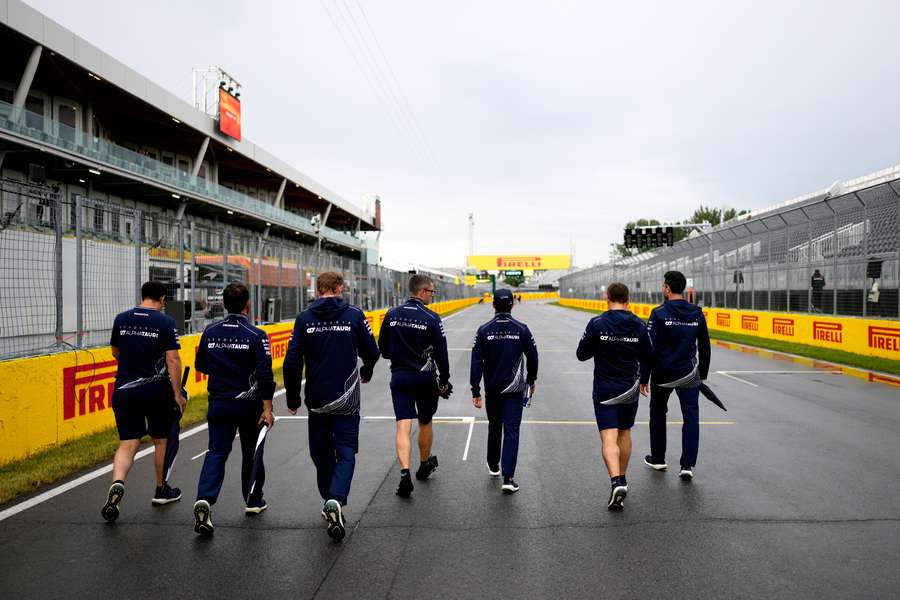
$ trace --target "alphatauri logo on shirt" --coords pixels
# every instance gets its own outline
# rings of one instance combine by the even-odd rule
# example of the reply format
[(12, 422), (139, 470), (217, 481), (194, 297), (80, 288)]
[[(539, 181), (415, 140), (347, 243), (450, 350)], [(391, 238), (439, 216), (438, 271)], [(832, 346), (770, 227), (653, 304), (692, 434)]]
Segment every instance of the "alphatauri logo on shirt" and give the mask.
[(680, 326), (695, 327), (700, 324), (697, 322), (687, 322), (676, 320), (669, 320), (665, 321), (665, 326)]

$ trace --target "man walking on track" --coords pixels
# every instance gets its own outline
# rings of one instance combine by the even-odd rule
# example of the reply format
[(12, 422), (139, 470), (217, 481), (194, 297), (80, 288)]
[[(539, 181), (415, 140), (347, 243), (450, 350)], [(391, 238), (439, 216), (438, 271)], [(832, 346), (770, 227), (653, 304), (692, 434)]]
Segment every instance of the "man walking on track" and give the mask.
[(623, 283), (612, 283), (607, 289), (608, 311), (590, 320), (575, 353), (580, 361), (594, 360), (593, 389), (594, 409), (601, 440), (601, 452), (611, 480), (611, 489), (607, 509), (622, 510), (628, 492), (626, 472), (632, 449), (631, 433), (638, 407), (640, 375), (643, 371), (649, 372), (651, 353), (649, 341), (644, 322), (628, 310), (629, 290)]
[(534, 394), (538, 368), (538, 351), (532, 334), (527, 326), (511, 316), (514, 300), (513, 292), (502, 288), (495, 293), (493, 303), (496, 313), (495, 317), (477, 329), (471, 358), (470, 379), (474, 406), (480, 409), (482, 404), (480, 384), (483, 376), (485, 381), (485, 403), (488, 417), (487, 468), (492, 477), (503, 475), (501, 490), (509, 494), (517, 492), (520, 488), (514, 479), (517, 460), (520, 427), (524, 405)]
[[(226, 318), (207, 327), (201, 337), (194, 365), (199, 372), (208, 374), (208, 415), (209, 449), (205, 456), (198, 485), (197, 499), (194, 505), (195, 531), (203, 536), (213, 534), (211, 508), (218, 498), (224, 479), (226, 461), (231, 451), (236, 432), (239, 433), (242, 457), (241, 470), (241, 491), (246, 504), (245, 515), (259, 514), (268, 507), (263, 495), (265, 475), (261, 452), (257, 455), (256, 446), (260, 425), (270, 428), (274, 425), (272, 400), (275, 388), (268, 334), (249, 323), (250, 298), (249, 291), (243, 284), (231, 283), (223, 290), (223, 303), (229, 314)], [(256, 461), (255, 480), (251, 479)]]
[[(371, 328), (362, 311), (342, 298), (344, 279), (340, 273), (329, 271), (320, 274), (317, 279), (318, 299), (298, 315), (284, 361), (284, 376), (288, 410), (294, 416), (301, 403), (301, 391), (305, 365), (306, 375), (305, 401), (309, 412), (308, 425), (310, 455), (316, 468), (318, 489), (325, 503), (321, 514), (326, 519), (328, 535), (339, 542), (346, 535), (343, 507), (347, 504), (359, 445), (360, 407), (360, 384), (370, 381), (379, 353)], [(358, 358), (362, 358), (363, 364), (358, 370)]]
[(669, 271), (664, 275), (663, 292), (667, 302), (653, 309), (648, 322), (648, 331), (652, 349), (652, 376), (642, 372), (641, 389), (645, 394), (650, 380), (650, 423), (651, 453), (645, 457), (645, 462), (650, 468), (660, 471), (666, 470), (666, 418), (668, 398), (674, 388), (679, 399), (683, 417), (681, 467), (679, 475), (685, 481), (691, 480), (698, 456), (699, 434), (699, 386), (708, 376), (711, 351), (707, 325), (701, 308), (685, 301), (682, 295), (686, 286), (686, 277), (678, 271)]
[(425, 307), (434, 300), (436, 292), (432, 279), (424, 275), (415, 274), (409, 280), (410, 300), (387, 311), (380, 333), (379, 344), (381, 355), (391, 361), (392, 376), (390, 386), (397, 425), (396, 448), (401, 470), (401, 478), (396, 494), (407, 499), (414, 489), (410, 474), (412, 419), (418, 419), (419, 425), (418, 441), (421, 463), (416, 473), (416, 478), (423, 481), (428, 479), (438, 466), (437, 457), (431, 454), (433, 437), (432, 419), (437, 410), (438, 397), (449, 398), (452, 391), (446, 338), (440, 316)]
[(175, 320), (159, 311), (165, 306), (166, 288), (161, 282), (147, 281), (141, 288), (142, 301), (139, 306), (119, 314), (113, 324), (110, 343), (113, 355), (118, 361), (118, 365), (112, 402), (120, 443), (114, 458), (112, 484), (101, 513), (106, 522), (114, 522), (119, 516), (119, 505), (125, 493), (125, 480), (131, 468), (142, 437), (148, 433), (153, 440), (156, 488), (151, 505), (158, 506), (180, 500), (181, 490), (169, 486), (164, 476), (167, 439), (174, 422), (187, 404), (181, 393), (181, 363), (178, 351), (180, 347)]

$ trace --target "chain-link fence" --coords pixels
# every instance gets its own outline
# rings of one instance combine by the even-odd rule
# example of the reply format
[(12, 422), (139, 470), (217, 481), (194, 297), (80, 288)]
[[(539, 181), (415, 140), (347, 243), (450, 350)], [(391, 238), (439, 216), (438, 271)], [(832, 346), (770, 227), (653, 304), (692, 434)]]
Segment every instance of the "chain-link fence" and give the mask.
[[(227, 283), (241, 282), (251, 290), (252, 317), (257, 324), (291, 319), (314, 299), (317, 274), (330, 269), (342, 272), (346, 281), (344, 295), (349, 302), (367, 310), (395, 305), (407, 296), (408, 273), (373, 265), (285, 238), (200, 224), (187, 217), (181, 220), (77, 195), (66, 201), (54, 188), (0, 179), (0, 359), (107, 344), (115, 315), (140, 301), (140, 285), (149, 278), (164, 282), (169, 289), (166, 311), (183, 324), (185, 333), (202, 331), (206, 325), (224, 316), (222, 293)], [(472, 290), (453, 278), (431, 273), (440, 301), (472, 296)]]
[(659, 303), (663, 300), (661, 288), (664, 273), (669, 270), (682, 271), (688, 279), (688, 297), (700, 305), (713, 307), (894, 318), (900, 316), (898, 297), (898, 273), (900, 269), (900, 181), (896, 180), (834, 197), (821, 197), (728, 223), (659, 251), (647, 252), (576, 272), (560, 278), (560, 292), (563, 297), (601, 298), (610, 282), (619, 281), (629, 286), (633, 302)]

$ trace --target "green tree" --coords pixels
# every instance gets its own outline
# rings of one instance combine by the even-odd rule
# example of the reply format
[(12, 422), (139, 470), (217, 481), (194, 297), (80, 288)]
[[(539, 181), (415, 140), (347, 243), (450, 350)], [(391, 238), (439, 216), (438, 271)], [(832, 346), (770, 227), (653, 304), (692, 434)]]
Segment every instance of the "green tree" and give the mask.
[(524, 281), (524, 276), (509, 276), (504, 278), (504, 283), (512, 287), (519, 287)]

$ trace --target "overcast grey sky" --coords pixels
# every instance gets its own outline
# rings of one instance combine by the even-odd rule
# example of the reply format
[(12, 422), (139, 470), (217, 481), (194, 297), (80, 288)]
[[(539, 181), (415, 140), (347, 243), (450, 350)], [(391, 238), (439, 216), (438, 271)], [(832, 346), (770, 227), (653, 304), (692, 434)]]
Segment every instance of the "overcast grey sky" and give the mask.
[[(467, 213), (475, 211), (477, 253), (569, 253), (571, 239), (580, 266), (608, 258), (609, 243), (620, 240), (624, 222), (645, 216), (671, 220), (687, 217), (700, 203), (753, 210), (900, 162), (899, 2), (891, 2), (539, 1), (401, 2), (397, 0), (217, 0), (213, 1), (27, 0), (30, 4), (190, 102), (192, 67), (218, 64), (242, 82), (244, 135), (358, 205), (375, 192), (383, 197), (385, 230), (380, 244), (385, 263), (405, 268), (408, 262), (444, 266), (462, 264), (467, 246)], [(381, 56), (365, 22), (370, 24), (404, 95), (388, 94), (391, 75), (372, 66)], [(398, 107), (406, 101), (422, 134)]]

